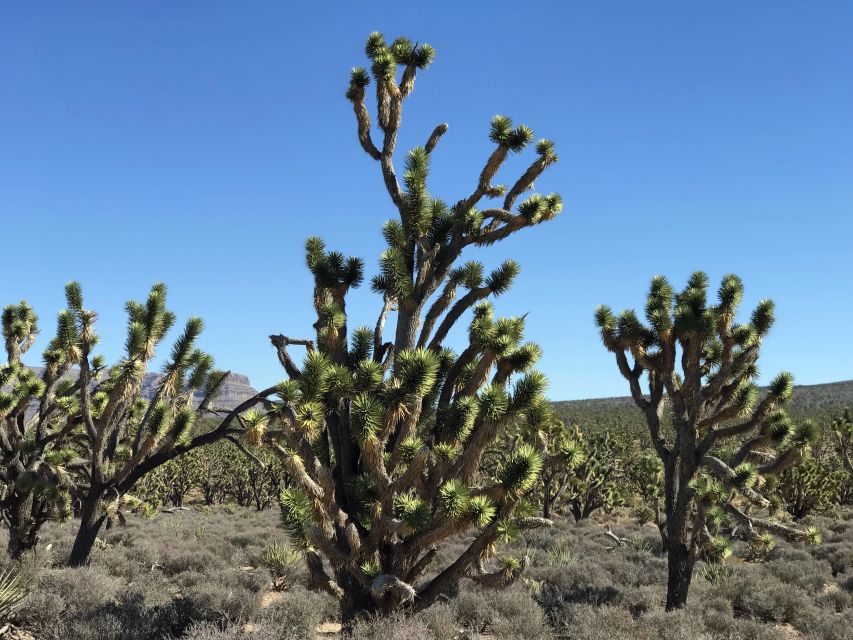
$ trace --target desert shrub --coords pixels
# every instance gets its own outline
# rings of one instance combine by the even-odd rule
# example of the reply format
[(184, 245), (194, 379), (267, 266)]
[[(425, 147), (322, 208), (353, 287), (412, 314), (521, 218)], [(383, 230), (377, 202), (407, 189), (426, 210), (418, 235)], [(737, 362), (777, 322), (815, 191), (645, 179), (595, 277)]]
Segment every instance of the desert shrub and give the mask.
[(118, 579), (105, 573), (96, 567), (83, 567), (81, 568), (65, 568), (50, 570), (41, 575), (38, 584), (39, 591), (60, 600), (71, 614), (78, 615), (88, 610), (94, 609), (101, 604), (115, 597), (122, 589), (122, 582)]
[(663, 591), (660, 583), (655, 585), (633, 586), (627, 586), (620, 588), (620, 591), (613, 604), (627, 609), (632, 616), (637, 617), (647, 612), (661, 608), (664, 604)]
[(66, 607), (64, 601), (55, 595), (36, 588), (27, 598), (17, 613), (17, 619), (26, 627), (44, 633), (44, 630), (61, 626), (61, 619)]
[(244, 589), (256, 594), (266, 589), (269, 585), (266, 574), (263, 572), (254, 570), (249, 567), (243, 568), (231, 568), (223, 572), (219, 573), (216, 577), (222, 584), (229, 585)]
[(114, 615), (104, 614), (97, 610), (80, 619), (70, 619), (63, 626), (61, 631), (49, 636), (59, 638), (64, 636), (78, 640), (98, 640), (102, 638), (109, 638), (113, 640), (126, 640), (125, 627), (120, 619)]
[(353, 625), (350, 636), (351, 640), (446, 640), (436, 636), (423, 620), (418, 617), (408, 617), (401, 613), (397, 613), (387, 617), (371, 617), (359, 620)]
[(20, 577), (22, 582), (32, 586), (37, 583), (41, 575), (53, 565), (55, 556), (55, 545), (47, 545), (43, 546), (38, 546), (23, 554), (17, 562), (13, 562), (14, 570)]
[(194, 550), (188, 549), (181, 549), (172, 554), (164, 555), (161, 561), (161, 570), (168, 576), (172, 576), (189, 571), (194, 571), (202, 574), (213, 575), (226, 568), (225, 560), (204, 549), (195, 548)]
[(543, 622), (541, 610), (522, 589), (513, 589), (504, 592), (488, 591), (476, 587), (469, 589), (462, 589), (458, 597), (447, 603), (442, 603), (410, 617), (399, 613), (388, 618), (370, 618), (357, 622), (352, 630), (351, 640), (452, 640), (459, 638), (491, 637), (518, 640), (552, 638), (551, 632)]
[(706, 631), (703, 620), (684, 610), (668, 612), (658, 608), (644, 615), (638, 619), (638, 623), (649, 637), (658, 640), (711, 640), (711, 635)]
[(555, 547), (558, 543), (557, 541), (562, 539), (558, 534), (558, 526), (534, 530), (525, 532), (523, 539), (526, 547), (539, 550), (545, 552)]
[(734, 618), (721, 612), (713, 612), (703, 618), (708, 634), (715, 640), (791, 640), (791, 635), (782, 629), (750, 620)]
[(472, 586), (461, 590), (459, 596), (453, 600), (452, 604), (456, 611), (457, 619), (461, 625), (477, 633), (486, 631), (500, 638), (535, 639), (550, 638), (551, 634), (546, 624), (542, 610), (528, 593), (520, 585), (507, 590), (490, 590)]
[(245, 630), (239, 625), (224, 628), (220, 625), (209, 623), (200, 623), (192, 626), (184, 636), (185, 640), (251, 640), (260, 637), (254, 629), (249, 630)]
[(551, 569), (540, 569), (537, 573), (537, 577), (542, 583), (536, 594), (536, 599), (553, 624), (563, 616), (562, 610), (572, 604), (586, 604), (598, 606), (609, 604), (615, 601), (619, 594), (619, 589), (613, 585), (613, 581), (605, 570), (596, 564), (585, 562), (580, 562), (566, 567)]
[(224, 627), (210, 623), (201, 623), (193, 626), (181, 639), (186, 640), (299, 640), (302, 636), (297, 635), (287, 629), (280, 629), (263, 625), (249, 625), (245, 626), (237, 624)]
[(191, 571), (185, 571), (171, 577), (170, 583), (171, 582), (178, 587), (180, 592), (190, 588), (194, 585), (204, 582), (208, 579), (207, 575), (198, 571), (189, 570)]
[(586, 604), (570, 604), (554, 612), (552, 619), (556, 635), (559, 639), (574, 640), (651, 640), (644, 630), (626, 610), (612, 606), (594, 606)]
[(242, 534), (238, 534), (232, 536), (228, 538), (228, 542), (232, 545), (239, 548), (243, 549), (252, 546), (256, 542), (253, 537), (248, 535)]
[(596, 559), (596, 564), (599, 570), (603, 570), (609, 576), (612, 583), (619, 585), (639, 586), (660, 584), (666, 577), (666, 562), (664, 558), (655, 555), (648, 551), (638, 551), (630, 548), (628, 549), (620, 549)]
[(191, 605), (197, 620), (224, 624), (234, 622), (245, 622), (251, 619), (259, 609), (259, 603), (257, 595), (248, 589), (232, 584), (224, 584), (217, 582), (204, 582), (195, 585), (188, 589), (185, 597)]
[[(467, 580), (449, 600), (410, 617), (400, 616), (371, 630), (363, 623), (354, 637), (457, 640), (492, 637), (497, 640), (553, 637), (570, 640), (638, 640), (695, 638), (714, 640), (839, 640), (850, 637), (853, 626), (853, 577), (848, 570), (833, 577), (832, 557), (841, 562), (848, 551), (849, 527), (832, 527), (822, 518), (815, 523), (829, 533), (825, 548), (793, 546), (782, 541), (764, 563), (706, 565), (718, 573), (713, 582), (695, 576), (685, 615), (665, 616), (660, 612), (664, 599), (665, 560), (657, 554), (623, 547), (608, 553), (600, 522), (573, 523), (559, 518), (551, 530), (528, 531), (511, 552), (532, 557), (528, 576), (539, 582), (539, 592), (533, 597), (520, 583), (505, 593), (483, 590)], [(279, 532), (277, 513), (246, 511), (248, 518), (232, 518), (217, 506), (208, 513), (182, 512), (149, 521), (129, 516), (127, 527), (107, 531), (108, 548), (98, 552), (87, 569), (55, 568), (56, 549), (73, 536), (73, 528), (47, 525), (43, 541), (54, 545), (52, 553), (42, 544), (15, 565), (33, 588), (17, 614), (18, 623), (32, 631), (39, 640), (177, 640), (305, 640), (315, 638), (319, 623), (336, 619), (337, 605), (331, 596), (309, 591), (298, 583), (270, 598), (261, 608), (261, 595), (269, 585), (267, 571), (247, 569)], [(467, 536), (450, 539), (439, 552), (451, 560), (471, 543)], [(612, 526), (620, 537), (637, 538), (647, 532), (635, 525)], [(185, 563), (190, 552), (219, 559), (214, 563)], [(253, 536), (252, 544), (242, 549), (228, 540), (242, 536)], [(191, 534), (203, 520), (206, 532), (199, 539)]]
[(564, 611), (556, 629), (557, 637), (569, 640), (711, 640), (712, 636), (705, 630), (702, 620), (685, 611), (666, 613), (658, 609), (636, 619), (623, 609), (611, 606), (596, 607), (587, 605), (571, 605)]
[(133, 582), (142, 575), (150, 573), (151, 565), (146, 566), (144, 562), (140, 560), (138, 554), (128, 553), (133, 549), (120, 548), (106, 550), (101, 556), (98, 564), (104, 568), (110, 575), (121, 579), (126, 583)]
[(816, 558), (822, 560), (826, 560), (829, 564), (833, 575), (844, 574), (849, 574), (853, 575), (853, 537), (848, 534), (845, 536), (839, 535), (833, 536), (826, 540), (820, 545), (811, 550), (811, 555)]
[(853, 634), (853, 613), (849, 610), (839, 614), (832, 614), (816, 608), (812, 608), (801, 613), (797, 620), (792, 621), (792, 625), (806, 638), (817, 640), (830, 640), (849, 639)]
[(793, 622), (800, 618), (804, 612), (813, 606), (806, 592), (794, 586), (771, 580), (759, 579), (749, 575), (746, 579), (741, 575), (734, 579), (727, 581), (727, 585), (735, 590), (732, 601), (734, 610), (737, 615), (750, 617), (765, 621), (780, 623)]
[(258, 619), (263, 626), (285, 630), (292, 634), (292, 638), (311, 639), (315, 638), (315, 630), (319, 624), (328, 618), (330, 613), (336, 613), (337, 603), (332, 596), (323, 592), (310, 591), (300, 586), (295, 586), (263, 610)]
[(487, 628), (494, 619), (494, 612), (487, 604), (480, 590), (476, 589), (467, 589), (460, 591), (452, 601), (453, 606), (456, 612), (457, 619), (462, 626), (480, 632)]
[(450, 640), (459, 636), (462, 630), (461, 626), (456, 617), (456, 611), (450, 604), (444, 603), (440, 603), (419, 613), (417, 617), (431, 632), (436, 639), (446, 639)]
[(853, 606), (853, 596), (849, 593), (839, 588), (838, 584), (830, 584), (816, 597), (815, 601), (818, 606), (840, 613), (845, 610)]
[(823, 561), (818, 561), (805, 551), (794, 549), (788, 549), (780, 552), (777, 558), (765, 562), (765, 568), (773, 577), (784, 583), (797, 586), (811, 593), (819, 592), (832, 578), (829, 564)]
[[(163, 594), (162, 585), (142, 579), (130, 589), (109, 594), (104, 588), (103, 579), (112, 580), (110, 576), (99, 574), (97, 569), (66, 569), (59, 572), (60, 576), (48, 575), (43, 579), (56, 589), (52, 592), (42, 588), (27, 605), (25, 621), (28, 627), (37, 631), (38, 637), (46, 640), (72, 638), (79, 640), (106, 638), (113, 640), (144, 640), (176, 636), (183, 632), (192, 621), (193, 612), (186, 601), (172, 600), (167, 594)], [(88, 587), (100, 587), (100, 591), (84, 598), (82, 593), (74, 598), (58, 595), (66, 592), (68, 574), (72, 576), (87, 573), (101, 577), (95, 580), (87, 579), (80, 588), (81, 593)]]

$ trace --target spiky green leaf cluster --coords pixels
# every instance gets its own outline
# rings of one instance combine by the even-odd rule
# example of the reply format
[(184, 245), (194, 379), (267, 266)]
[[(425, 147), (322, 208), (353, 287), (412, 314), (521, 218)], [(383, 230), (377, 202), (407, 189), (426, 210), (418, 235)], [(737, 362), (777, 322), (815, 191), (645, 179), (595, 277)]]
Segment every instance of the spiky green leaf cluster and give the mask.
[(499, 473), (499, 479), (503, 487), (510, 493), (521, 494), (531, 488), (536, 481), (542, 468), (543, 461), (540, 453), (532, 446), (528, 444), (522, 444), (508, 458)]
[(279, 496), (279, 501), (281, 516), (281, 524), (288, 534), (292, 543), (304, 549), (308, 546), (305, 529), (314, 523), (314, 514), (311, 502), (306, 493), (300, 489), (295, 487), (283, 489)]
[(420, 531), (430, 524), (432, 517), (431, 511), (429, 505), (422, 499), (418, 497), (412, 492), (406, 492), (395, 497), (394, 504), (394, 512), (396, 517), (402, 521), (414, 531)]

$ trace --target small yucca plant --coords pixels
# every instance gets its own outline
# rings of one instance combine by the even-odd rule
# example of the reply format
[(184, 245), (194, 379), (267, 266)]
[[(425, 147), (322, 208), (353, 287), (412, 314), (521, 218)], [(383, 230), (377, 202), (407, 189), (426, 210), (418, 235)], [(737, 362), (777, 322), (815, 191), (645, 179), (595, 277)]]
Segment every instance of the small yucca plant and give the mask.
[(299, 565), (302, 560), (302, 553), (288, 545), (274, 540), (266, 546), (263, 551), (256, 556), (256, 562), (269, 570), (273, 580), (273, 589), (277, 591), (283, 591), (295, 583)]
[(704, 556), (707, 562), (712, 563), (721, 563), (732, 555), (733, 550), (731, 542), (727, 539), (720, 536), (716, 536), (707, 541), (704, 548)]
[(8, 567), (0, 570), (0, 625), (9, 621), (14, 611), (20, 604), (27, 595), (27, 590), (19, 575)]
[(557, 546), (550, 549), (547, 554), (546, 559), (546, 566), (559, 567), (567, 566), (574, 563), (577, 559), (577, 555), (571, 550), (561, 546)]
[(754, 562), (765, 562), (776, 547), (776, 540), (771, 534), (765, 533), (756, 535), (750, 540), (745, 557), (747, 561)]

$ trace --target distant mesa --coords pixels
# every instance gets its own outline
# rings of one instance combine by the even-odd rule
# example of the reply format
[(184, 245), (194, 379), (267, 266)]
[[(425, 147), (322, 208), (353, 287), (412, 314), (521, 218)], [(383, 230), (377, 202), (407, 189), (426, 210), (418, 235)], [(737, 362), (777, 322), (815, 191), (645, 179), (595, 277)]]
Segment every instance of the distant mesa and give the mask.
[[(231, 410), (246, 400), (254, 396), (257, 392), (251, 385), (248, 376), (235, 373), (231, 373), (222, 384), (216, 397), (212, 403), (212, 407)], [(162, 373), (150, 372), (145, 374), (140, 395), (149, 400), (153, 399), (159, 382), (163, 377)], [(198, 391), (194, 394), (193, 401), (195, 408), (199, 405), (203, 398), (203, 392)]]
[[(216, 397), (212, 403), (212, 407), (230, 410), (257, 394), (256, 390), (252, 387), (248, 376), (235, 373), (231, 373), (222, 384)], [(151, 401), (155, 396), (157, 387), (164, 374), (156, 372), (147, 372), (144, 377), (141, 390), (142, 397)], [(203, 394), (200, 390), (194, 394), (193, 401), (194, 406), (198, 407), (203, 398)], [(37, 367), (29, 367), (40, 376), (44, 368)], [(78, 374), (76, 370), (72, 370), (67, 376), (75, 379)]]

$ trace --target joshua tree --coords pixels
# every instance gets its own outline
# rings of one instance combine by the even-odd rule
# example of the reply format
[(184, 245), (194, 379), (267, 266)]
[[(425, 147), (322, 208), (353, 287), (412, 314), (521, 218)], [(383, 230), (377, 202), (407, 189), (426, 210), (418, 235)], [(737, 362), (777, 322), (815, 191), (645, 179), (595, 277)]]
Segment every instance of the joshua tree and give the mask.
[[(86, 562), (103, 522), (123, 506), (138, 503), (128, 492), (147, 473), (197, 447), (228, 438), (242, 448), (235, 436), (247, 426), (241, 414), (274, 393), (274, 387), (257, 394), (226, 414), (212, 429), (192, 437), (192, 426), (204, 415), (219, 412), (211, 404), (228, 373), (214, 370), (212, 357), (194, 346), (204, 324), (199, 317), (190, 318), (173, 346), (152, 400), (146, 403), (139, 395), (147, 367), (158, 346), (174, 323), (176, 317), (166, 306), (166, 287), (158, 283), (151, 290), (145, 303), (129, 301), (126, 306), (129, 318), (124, 357), (108, 371), (90, 361), (90, 352), (96, 341), (93, 325), (95, 314), (85, 309), (78, 289), (69, 304), (77, 331), (79, 374), (79, 398), (72, 411), (83, 422), (85, 445), (85, 472), (79, 489), (81, 522), (69, 558), (69, 565), (79, 565)], [(193, 398), (198, 390), (204, 391), (200, 403), (194, 407)]]
[(200, 470), (198, 485), (205, 503), (208, 506), (224, 502), (228, 494), (229, 482), (229, 471), (237, 463), (236, 452), (231, 445), (223, 442), (210, 445), (198, 450)]
[[(619, 370), (628, 382), (633, 400), (645, 415), (654, 449), (664, 466), (664, 503), (668, 565), (667, 610), (684, 606), (698, 550), (719, 548), (719, 541), (710, 536), (707, 525), (719, 522), (724, 515), (746, 525), (793, 539), (817, 538), (816, 531), (802, 531), (750, 514), (735, 502), (735, 497), (762, 508), (770, 505), (761, 491), (765, 476), (779, 474), (799, 459), (802, 450), (815, 436), (814, 425), (807, 423), (795, 429), (781, 407), (792, 396), (793, 378), (787, 372), (775, 377), (762, 401), (756, 402), (755, 378), (761, 344), (773, 322), (773, 302), (761, 300), (747, 324), (735, 323), (735, 316), (744, 290), (740, 278), (731, 274), (722, 279), (716, 306), (707, 304), (708, 278), (703, 272), (694, 273), (683, 291), (675, 294), (665, 277), (653, 278), (646, 306), (647, 326), (630, 310), (616, 317), (607, 306), (598, 307), (595, 318), (605, 347), (614, 353)], [(670, 405), (671, 427), (666, 433), (661, 421), (665, 400)], [(649, 392), (644, 396), (641, 385), (645, 375)]]
[(837, 498), (843, 479), (841, 475), (844, 471), (832, 465), (831, 461), (809, 458), (799, 465), (786, 469), (780, 478), (777, 489), (781, 503), (787, 512), (797, 519), (803, 518), (813, 513), (827, 513), (837, 506)]
[[(72, 409), (77, 386), (65, 377), (80, 356), (77, 334), (72, 311), (67, 309), (59, 314), (57, 331), (44, 353), (45, 368), (39, 373), (22, 365), (22, 358), (34, 343), (38, 332), (38, 318), (26, 302), (5, 307), (1, 318), (7, 363), (0, 368), (0, 484), (0, 516), (9, 531), (8, 552), (14, 559), (37, 544), (41, 527), (49, 519), (67, 517), (70, 513), (72, 482), (67, 468), (73, 457), (72, 440), (81, 420)], [(71, 306), (78, 290), (70, 285), (65, 290)]]
[(836, 438), (838, 452), (845, 467), (849, 473), (853, 474), (853, 419), (849, 409), (845, 409), (843, 415), (833, 421), (832, 428)]
[[(543, 518), (550, 519), (567, 491), (570, 491), (570, 485), (574, 475), (574, 467), (585, 462), (585, 454), (577, 440), (578, 431), (567, 427), (564, 422), (555, 418), (545, 421), (533, 435), (535, 439), (542, 444), (547, 459), (553, 459), (551, 452), (563, 454), (559, 464), (550, 464), (543, 466), (539, 480)], [(530, 435), (522, 430), (503, 438), (496, 443), (492, 457), (501, 462), (520, 444), (530, 439)]]
[[(404, 100), (411, 94), (417, 72), (431, 64), (434, 49), (399, 37), (390, 44), (374, 32), (365, 45), (372, 69), (354, 68), (346, 96), (354, 107), (361, 146), (378, 164), (397, 217), (382, 227), (388, 247), (380, 256), (380, 271), (371, 286), (384, 299), (376, 324), (349, 332), (345, 296), (362, 282), (362, 260), (327, 251), (319, 237), (307, 240), (307, 264), (314, 278), (315, 339), (293, 339), (280, 335), (270, 337), (289, 379), (279, 387), (280, 405), (246, 433), (272, 442), (295, 486), (281, 492), (282, 517), (293, 538), (303, 543), (313, 581), (339, 597), (345, 622), (362, 612), (386, 612), (405, 604), (421, 610), (465, 576), (499, 587), (517, 578), (522, 564), (509, 558), (498, 571), (487, 573), (483, 567), (499, 541), (548, 522), (530, 517), (522, 496), (535, 482), (544, 459), (534, 446), (520, 446), (492, 480), (477, 473), (483, 451), (510, 420), (538, 421), (545, 413), (544, 376), (530, 369), (540, 354), (537, 345), (523, 342), (523, 318), (496, 318), (487, 297), (505, 293), (519, 268), (510, 260), (485, 277), (480, 262), (454, 266), (466, 247), (489, 245), (557, 216), (562, 206), (558, 195), (531, 195), (517, 205), (519, 198), (557, 157), (550, 141), (536, 143), (537, 157), (509, 188), (491, 183), (508, 154), (522, 151), (534, 138), (531, 130), (499, 115), (492, 120), (490, 137), (495, 145), (471, 193), (450, 206), (428, 194), (429, 163), (447, 125), (438, 125), (423, 145), (407, 153), (402, 186), (398, 184), (394, 156)], [(474, 532), (464, 553), (423, 581), (441, 540), (464, 531)], [(444, 346), (450, 331), (468, 310), (473, 310), (465, 346), (458, 355)], [(375, 82), (380, 142), (375, 145), (365, 96), (368, 83)], [(287, 350), (294, 344), (307, 348), (303, 366), (298, 367)], [(396, 311), (396, 326), (389, 341), (383, 339), (390, 312)], [(501, 204), (480, 210), (476, 207), (485, 198), (502, 198)]]
[[(587, 436), (578, 432), (577, 443), (583, 457), (578, 463), (565, 467), (570, 470), (570, 480), (566, 501), (570, 511), (577, 522), (588, 518), (595, 512), (601, 509), (609, 510), (623, 503), (618, 481), (622, 475), (623, 461), (618, 447), (609, 433)], [(567, 450), (562, 455), (566, 456)]]
[(286, 478), (283, 473), (280, 461), (276, 455), (267, 450), (259, 450), (255, 453), (257, 460), (244, 457), (242, 462), (248, 467), (246, 475), (247, 483), (250, 488), (251, 501), (257, 511), (261, 511), (273, 505), (280, 494), (282, 485)]
[[(820, 429), (820, 436), (810, 447), (800, 464), (787, 469), (780, 475), (775, 495), (779, 507), (782, 507), (796, 519), (801, 519), (813, 513), (829, 513), (849, 499), (852, 478), (847, 465), (844, 417), (833, 421), (829, 429)], [(849, 416), (845, 413), (848, 433), (850, 429)]]
[(634, 451), (626, 463), (625, 477), (630, 488), (635, 491), (639, 499), (634, 511), (641, 523), (651, 521), (655, 523), (660, 533), (662, 542), (666, 544), (666, 531), (665, 524), (661, 511), (661, 502), (663, 483), (663, 466), (656, 454), (650, 451)]
[[(583, 434), (577, 426), (570, 430), (562, 421), (553, 420), (533, 436), (544, 445), (548, 462), (540, 474), (542, 514), (544, 518), (550, 518), (553, 511), (564, 502), (575, 521), (587, 519), (596, 511), (613, 507), (622, 502), (616, 481), (620, 474), (621, 462), (619, 452), (609, 433), (589, 435)], [(506, 451), (512, 451), (518, 442), (500, 442)]]
[[(185, 452), (220, 439), (233, 439), (246, 425), (240, 414), (275, 392), (275, 387), (260, 393), (225, 415), (212, 429), (190, 439), (190, 430), (197, 417), (216, 410), (210, 404), (227, 373), (212, 370), (213, 359), (193, 346), (203, 326), (199, 318), (191, 318), (174, 346), (153, 401), (147, 404), (140, 395), (143, 376), (156, 348), (176, 319), (166, 307), (164, 284), (155, 285), (145, 303), (128, 302), (129, 323), (125, 357), (108, 371), (102, 358), (90, 355), (98, 339), (94, 330), (95, 313), (84, 308), (81, 290), (77, 282), (66, 285), (67, 308), (59, 314), (57, 332), (44, 353), (45, 366), (40, 374), (22, 365), (21, 357), (34, 343), (38, 330), (36, 315), (25, 302), (4, 309), (3, 330), (8, 361), (0, 370), (0, 397), (0, 447), (3, 457), (2, 516), (10, 531), (9, 553), (16, 557), (36, 543), (41, 525), (50, 517), (69, 514), (72, 495), (78, 500), (81, 522), (68, 562), (74, 565), (85, 563), (101, 526), (106, 520), (120, 514), (120, 506), (140, 504), (127, 493), (141, 477)], [(204, 399), (193, 409), (192, 396), (197, 389), (204, 389)]]

